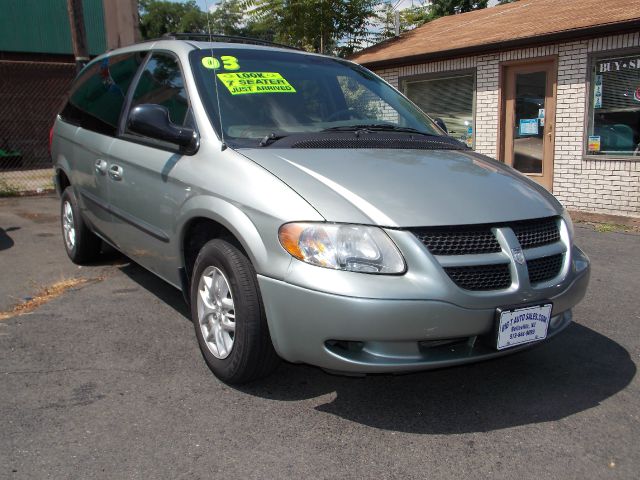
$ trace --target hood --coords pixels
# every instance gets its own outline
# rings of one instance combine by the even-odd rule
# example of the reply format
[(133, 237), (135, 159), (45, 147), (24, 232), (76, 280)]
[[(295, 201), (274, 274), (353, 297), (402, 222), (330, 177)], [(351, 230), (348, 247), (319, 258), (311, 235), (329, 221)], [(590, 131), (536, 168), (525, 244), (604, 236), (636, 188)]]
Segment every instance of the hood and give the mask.
[(432, 226), (463, 224), (495, 223), (557, 215), (562, 208), (558, 201), (542, 187), (502, 163), (472, 152), (449, 150), (347, 149), (281, 149), (264, 148), (239, 150), (242, 154), (262, 166), (287, 184), (312, 205), (327, 221), (366, 224), (393, 227)]

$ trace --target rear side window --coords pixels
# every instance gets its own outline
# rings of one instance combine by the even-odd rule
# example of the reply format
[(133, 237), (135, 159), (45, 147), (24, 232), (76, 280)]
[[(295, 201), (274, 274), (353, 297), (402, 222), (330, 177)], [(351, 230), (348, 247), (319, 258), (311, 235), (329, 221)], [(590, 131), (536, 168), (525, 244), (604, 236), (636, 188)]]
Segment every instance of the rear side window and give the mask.
[(135, 52), (105, 58), (89, 65), (77, 80), (72, 88), (68, 102), (60, 115), (64, 120), (90, 130), (115, 137), (121, 112), (129, 88), (138, 69), (144, 59), (146, 52)]
[(172, 55), (156, 51), (152, 56), (145, 67), (134, 90), (131, 109), (140, 104), (156, 104), (164, 106), (168, 109), (170, 118), (173, 123), (180, 126), (190, 125), (193, 123), (189, 114), (189, 104), (182, 74), (177, 59)]

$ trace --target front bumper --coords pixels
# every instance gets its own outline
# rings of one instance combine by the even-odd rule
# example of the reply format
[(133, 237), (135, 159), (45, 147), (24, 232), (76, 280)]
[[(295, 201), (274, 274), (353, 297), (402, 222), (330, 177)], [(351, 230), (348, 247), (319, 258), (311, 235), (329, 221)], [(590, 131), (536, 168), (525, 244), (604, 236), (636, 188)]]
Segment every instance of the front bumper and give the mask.
[[(512, 297), (496, 295), (480, 302), (481, 308), (471, 308), (439, 299), (391, 299), (358, 297), (318, 291), (259, 275), (258, 279), (266, 311), (270, 332), (275, 349), (282, 358), (291, 362), (306, 363), (335, 371), (355, 373), (374, 373), (408, 371), (445, 367), (478, 361), (505, 355), (530, 347), (530, 344), (499, 351), (492, 347), (496, 307), (513, 306)], [(572, 319), (571, 308), (584, 297), (589, 281), (589, 260), (575, 246), (570, 273), (553, 291), (541, 291), (539, 298), (529, 295), (526, 304), (553, 302), (553, 309), (547, 338), (551, 338), (568, 326)], [(330, 272), (338, 278), (344, 272)]]

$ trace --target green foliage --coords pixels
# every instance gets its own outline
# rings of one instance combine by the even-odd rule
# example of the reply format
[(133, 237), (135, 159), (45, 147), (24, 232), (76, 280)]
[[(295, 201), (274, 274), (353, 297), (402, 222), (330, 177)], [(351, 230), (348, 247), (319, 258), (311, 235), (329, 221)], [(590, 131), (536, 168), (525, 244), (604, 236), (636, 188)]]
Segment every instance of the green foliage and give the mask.
[[(195, 0), (188, 0), (182, 3), (165, 0), (139, 0), (140, 30), (144, 39), (156, 38), (170, 32), (189, 32), (218, 34), (247, 36), (292, 45), (314, 52), (348, 55), (361, 48), (369, 40), (379, 41), (394, 36), (394, 6), (398, 6), (396, 0), (222, 0), (209, 16), (198, 8)], [(486, 7), (489, 0), (433, 0), (400, 11), (401, 32), (409, 30), (442, 16), (465, 12)], [(376, 23), (383, 25), (381, 30), (374, 27)]]
[(19, 196), (20, 192), (19, 188), (0, 177), (0, 197), (8, 197)]
[[(468, 12), (474, 10), (486, 8), (489, 0), (433, 0), (430, 2), (425, 2), (421, 5), (410, 7), (400, 11), (400, 32), (411, 30), (428, 22), (444, 16)], [(394, 24), (394, 14), (393, 7), (396, 3), (393, 1), (384, 3), (382, 11), (378, 16), (380, 22), (382, 23), (383, 27), (377, 39), (382, 40), (393, 37), (395, 33)]]
[(245, 0), (242, 5), (247, 13), (249, 30), (256, 33), (263, 38), (270, 34), (275, 41), (300, 47), (310, 51), (329, 53), (348, 54), (359, 48), (364, 40), (372, 35), (371, 31), (376, 7), (380, 4), (380, 0)]
[(444, 16), (468, 12), (473, 10), (482, 9), (487, 7), (488, 0), (432, 0), (429, 14), (430, 20), (432, 20)]
[(247, 35), (247, 29), (244, 25), (244, 14), (242, 4), (240, 0), (222, 0), (218, 5), (216, 9), (209, 14), (211, 33), (229, 35)]
[(164, 0), (139, 0), (139, 6), (140, 30), (141, 34), (144, 39), (156, 38), (168, 33), (175, 32), (194, 32), (203, 33), (207, 31), (207, 17), (205, 12), (201, 11), (194, 0), (189, 0), (183, 3), (176, 3)]
[(513, 3), (519, 0), (500, 0), (498, 4), (498, 5), (502, 5), (510, 3)]
[(403, 25), (407, 30), (415, 28), (429, 21), (430, 19), (429, 13), (429, 9), (422, 6), (413, 6), (415, 7), (410, 7), (402, 11), (400, 16), (401, 20), (401, 25)]
[[(415, 6), (399, 11), (400, 21), (400, 33), (413, 29), (429, 21), (429, 6)], [(378, 20), (383, 27), (375, 39), (379, 41), (391, 38), (395, 35), (395, 11), (394, 9), (395, 1), (385, 2), (378, 16)]]

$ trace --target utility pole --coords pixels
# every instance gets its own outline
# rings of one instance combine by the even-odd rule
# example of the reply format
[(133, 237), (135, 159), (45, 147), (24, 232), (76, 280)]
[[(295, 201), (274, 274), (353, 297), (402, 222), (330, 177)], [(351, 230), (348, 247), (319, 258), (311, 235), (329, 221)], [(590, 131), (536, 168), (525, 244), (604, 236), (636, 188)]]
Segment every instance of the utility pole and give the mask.
[(400, 12), (396, 10), (394, 13), (394, 32), (396, 37), (400, 36)]
[(76, 70), (78, 73), (89, 60), (90, 60), (88, 52), (83, 12), (82, 0), (67, 0), (67, 5), (70, 27), (72, 43), (76, 64)]

